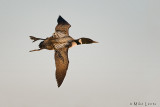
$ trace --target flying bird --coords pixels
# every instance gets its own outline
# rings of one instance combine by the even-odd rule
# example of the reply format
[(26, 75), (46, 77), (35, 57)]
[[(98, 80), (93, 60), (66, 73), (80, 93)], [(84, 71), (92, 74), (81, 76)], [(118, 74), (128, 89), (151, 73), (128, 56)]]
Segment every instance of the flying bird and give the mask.
[(64, 79), (65, 78), (69, 63), (68, 54), (68, 52), (69, 48), (73, 47), (77, 45), (86, 44), (97, 43), (99, 42), (93, 41), (93, 40), (89, 38), (85, 38), (73, 39), (69, 34), (69, 29), (71, 26), (67, 21), (60, 16), (59, 16), (57, 20), (58, 23), (56, 27), (55, 26), (55, 31), (51, 37), (47, 37), (46, 39), (39, 38), (33, 37), (35, 36), (30, 36), (30, 39), (34, 42), (38, 40), (42, 40), (39, 45), (39, 49), (32, 50), (29, 52), (38, 51), (39, 51), (43, 49), (52, 50), (56, 51), (55, 52), (55, 56), (56, 74), (55, 73), (58, 87), (60, 87)]

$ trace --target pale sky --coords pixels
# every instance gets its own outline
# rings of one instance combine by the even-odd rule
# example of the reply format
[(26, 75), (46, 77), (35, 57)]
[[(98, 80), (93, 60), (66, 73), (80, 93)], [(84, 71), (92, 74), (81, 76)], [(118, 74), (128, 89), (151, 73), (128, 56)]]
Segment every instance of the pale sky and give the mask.
[[(1, 52), (0, 59), (0, 107), (134, 107), (134, 105), (130, 105), (130, 103), (137, 102), (143, 102), (156, 103), (156, 107), (160, 107), (160, 87), (159, 83), (160, 79), (160, 12), (160, 0), (0, 0), (0, 33), (1, 39), (0, 46)], [(99, 42), (99, 44), (83, 45), (69, 49), (69, 58), (70, 62), (68, 71), (65, 80), (60, 88), (57, 87), (55, 76), (55, 70), (54, 51), (45, 50), (38, 52), (29, 53), (30, 50), (39, 48), (38, 47), (39, 42), (32, 43), (29, 37), (31, 35), (44, 38), (51, 36), (57, 24), (57, 19), (59, 14), (71, 24), (70, 35), (74, 38), (87, 37)]]

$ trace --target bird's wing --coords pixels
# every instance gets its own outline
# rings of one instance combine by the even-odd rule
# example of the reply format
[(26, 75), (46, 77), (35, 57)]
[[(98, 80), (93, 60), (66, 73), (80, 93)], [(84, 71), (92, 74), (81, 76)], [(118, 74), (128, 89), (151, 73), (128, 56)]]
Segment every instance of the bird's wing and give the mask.
[(56, 71), (56, 78), (58, 86), (59, 87), (60, 87), (65, 77), (68, 67), (69, 63), (68, 54), (68, 48), (61, 48), (63, 49), (56, 50), (55, 53), (55, 57)]
[(69, 29), (71, 26), (67, 21), (60, 16), (59, 16), (57, 20), (58, 23), (55, 29), (55, 33), (52, 35), (56, 38), (61, 38), (67, 36), (69, 36)]

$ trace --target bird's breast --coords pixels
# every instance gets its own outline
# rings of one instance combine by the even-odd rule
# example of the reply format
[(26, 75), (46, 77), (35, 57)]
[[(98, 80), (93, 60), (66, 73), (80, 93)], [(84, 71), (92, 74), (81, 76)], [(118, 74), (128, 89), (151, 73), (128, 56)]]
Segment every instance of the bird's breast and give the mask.
[(54, 48), (57, 50), (61, 48), (62, 48), (66, 47), (70, 44), (66, 42), (67, 43), (56, 43), (54, 44)]
[(59, 38), (53, 38), (55, 39), (51, 38), (48, 38), (42, 42), (40, 43), (39, 47), (44, 49), (53, 50), (57, 50), (61, 48), (68, 47), (68, 48), (72, 46), (72, 42), (74, 39), (72, 37), (68, 36), (67, 37)]

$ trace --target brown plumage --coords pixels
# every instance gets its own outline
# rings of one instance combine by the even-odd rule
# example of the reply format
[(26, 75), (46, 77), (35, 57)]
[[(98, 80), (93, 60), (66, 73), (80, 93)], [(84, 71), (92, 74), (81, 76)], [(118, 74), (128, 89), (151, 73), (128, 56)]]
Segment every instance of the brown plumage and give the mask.
[(43, 40), (39, 45), (39, 49), (32, 50), (29, 52), (38, 51), (44, 49), (51, 50), (55, 50), (55, 57), (56, 73), (56, 78), (58, 86), (59, 87), (60, 87), (64, 79), (65, 78), (69, 63), (68, 54), (68, 49), (74, 46), (82, 44), (86, 44), (97, 43), (97, 42), (92, 40), (92, 39), (87, 38), (73, 39), (73, 38), (69, 36), (69, 28), (72, 26), (69, 23), (60, 16), (59, 17), (57, 21), (58, 23), (56, 27), (55, 26), (55, 31), (51, 37), (45, 39), (39, 38), (33, 37), (35, 36), (30, 36), (30, 39), (34, 42), (38, 40)]
[(62, 83), (65, 77), (68, 67), (69, 63), (68, 54), (68, 48), (62, 48), (62, 49), (55, 52), (55, 57), (56, 71), (56, 78), (58, 85), (59, 88)]
[(59, 17), (57, 21), (58, 23), (56, 27), (55, 26), (55, 31), (58, 32), (60, 32), (64, 34), (69, 36), (69, 29), (71, 26), (69, 23), (60, 16)]

